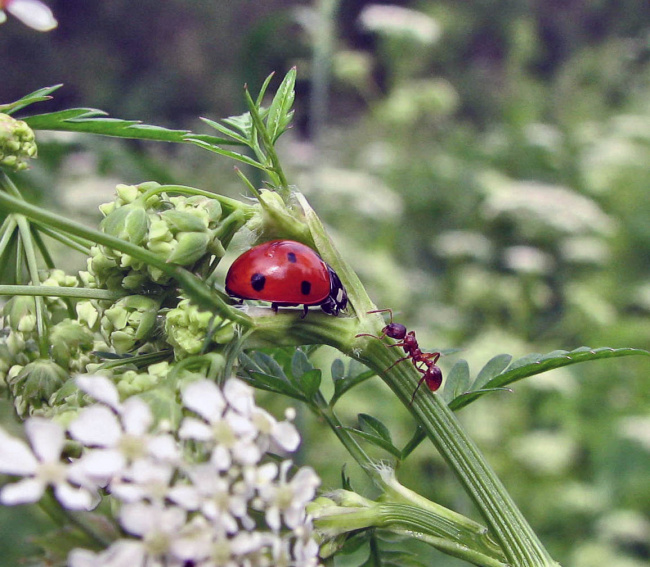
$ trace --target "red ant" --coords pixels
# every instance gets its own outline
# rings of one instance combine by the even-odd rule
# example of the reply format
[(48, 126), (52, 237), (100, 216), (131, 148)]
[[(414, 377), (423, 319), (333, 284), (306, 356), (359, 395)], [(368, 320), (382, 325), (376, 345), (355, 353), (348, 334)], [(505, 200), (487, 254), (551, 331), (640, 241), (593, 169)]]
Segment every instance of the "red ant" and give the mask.
[(432, 393), (440, 388), (443, 378), (441, 369), (436, 364), (441, 355), (439, 352), (430, 353), (422, 352), (417, 341), (414, 330), (407, 332), (407, 328), (401, 324), (392, 322), (392, 309), (381, 309), (367, 312), (374, 313), (390, 312), (391, 322), (382, 329), (382, 334), (378, 337), (374, 335), (364, 333), (356, 336), (370, 336), (380, 340), (387, 336), (399, 341), (387, 347), (402, 347), (406, 356), (399, 359), (390, 366), (387, 371), (397, 364), (405, 360), (411, 360), (416, 368), (422, 375), (412, 396), (410, 404), (413, 404), (416, 393), (424, 381)]

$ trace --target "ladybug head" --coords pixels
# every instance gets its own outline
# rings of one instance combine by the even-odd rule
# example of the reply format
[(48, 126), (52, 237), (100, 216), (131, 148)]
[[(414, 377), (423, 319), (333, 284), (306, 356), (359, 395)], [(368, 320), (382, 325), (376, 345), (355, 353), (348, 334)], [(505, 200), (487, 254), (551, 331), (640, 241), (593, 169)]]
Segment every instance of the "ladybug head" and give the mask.
[(336, 272), (328, 265), (327, 266), (330, 278), (330, 294), (324, 301), (320, 303), (320, 307), (325, 313), (336, 316), (346, 308), (348, 300), (347, 293)]

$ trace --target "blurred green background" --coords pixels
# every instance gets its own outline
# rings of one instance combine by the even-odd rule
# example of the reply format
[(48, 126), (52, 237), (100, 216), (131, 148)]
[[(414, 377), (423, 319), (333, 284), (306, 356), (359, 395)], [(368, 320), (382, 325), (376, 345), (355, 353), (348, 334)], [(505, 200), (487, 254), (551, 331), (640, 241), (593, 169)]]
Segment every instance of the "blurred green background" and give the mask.
[[(64, 83), (55, 100), (32, 108), (32, 113), (81, 105), (100, 108), (117, 117), (206, 132), (197, 117), (218, 118), (243, 112), (242, 84), (256, 91), (266, 75), (299, 66), (295, 126), (279, 143), (289, 179), (303, 190), (329, 225), (338, 247), (354, 265), (378, 306), (393, 308), (396, 319), (415, 331), (424, 349), (463, 349), (439, 362), (446, 372), (458, 358), (467, 358), (474, 373), (496, 353), (520, 355), (583, 346), (650, 347), (650, 11), (647, 0), (450, 0), (388, 3), (194, 0), (48, 0), (60, 23), (54, 32), (38, 34), (11, 18), (0, 29), (0, 101), (9, 102), (42, 86)], [(650, 552), (650, 362), (642, 357), (571, 366), (516, 385), (514, 394), (487, 396), (459, 414), (557, 561), (574, 567), (634, 567), (648, 564)], [(69, 135), (40, 134), (40, 158), (24, 177), (35, 200), (93, 224), (100, 217), (95, 205), (110, 200), (116, 182), (171, 181), (238, 196), (246, 192), (227, 161), (196, 149)], [(428, 497), (469, 515), (476, 514), (441, 460), (425, 442), (398, 472), (403, 483)], [(372, 379), (343, 399), (338, 410), (351, 425), (360, 411), (380, 417), (403, 443), (410, 437), (414, 423), (378, 379)], [(0, 565), (13, 565), (45, 521), (36, 511), (0, 509)], [(304, 449), (300, 458), (316, 467), (326, 489), (339, 486), (340, 463), (350, 460), (328, 432), (329, 452), (322, 451), (322, 427), (304, 414)], [(420, 545), (412, 547), (430, 565), (452, 566), (460, 563)], [(373, 496), (352, 464), (347, 469), (359, 489)], [(64, 258), (61, 265), (71, 270), (83, 268), (83, 259)], [(328, 365), (331, 352), (317, 355)]]

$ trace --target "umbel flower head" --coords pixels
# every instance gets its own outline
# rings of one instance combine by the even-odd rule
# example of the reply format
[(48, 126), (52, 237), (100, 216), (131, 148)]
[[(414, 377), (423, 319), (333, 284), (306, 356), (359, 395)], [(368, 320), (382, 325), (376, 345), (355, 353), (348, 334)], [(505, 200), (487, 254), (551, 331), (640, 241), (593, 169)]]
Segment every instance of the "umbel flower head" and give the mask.
[[(255, 405), (252, 388), (237, 379), (229, 379), (221, 390), (214, 382), (200, 378), (184, 387), (181, 397), (185, 416), (177, 433), (163, 423), (158, 424), (150, 407), (141, 399), (133, 396), (121, 402), (118, 390), (110, 378), (98, 375), (77, 377), (77, 387), (98, 402), (82, 409), (66, 428), (43, 418), (29, 418), (25, 424), (29, 445), (0, 431), (0, 473), (22, 478), (0, 490), (0, 502), (7, 505), (36, 502), (50, 486), (60, 504), (67, 509), (90, 509), (98, 503), (101, 495), (111, 500), (113, 505), (104, 508), (112, 510), (123, 534), (101, 552), (73, 549), (68, 558), (69, 567), (106, 566), (190, 565), (208, 567), (245, 565), (310, 567), (319, 565), (317, 543), (313, 536), (311, 519), (305, 508), (315, 497), (320, 480), (310, 467), (295, 468), (289, 459), (278, 464), (266, 458), (267, 452), (295, 452), (301, 439), (292, 422), (292, 413), (282, 422)], [(74, 459), (64, 453), (66, 437), (82, 448), (79, 457)]]
[[(0, 166), (4, 167), (12, 171), (20, 171), (27, 168), (27, 159), (36, 157), (37, 151), (34, 133), (24, 121), (18, 120), (6, 114), (0, 113)], [(3, 13), (0, 9), (0, 20)], [(2, 0), (0, 0), (0, 8), (2, 5)]]
[(39, 0), (0, 0), (0, 24), (6, 21), (6, 17), (5, 10), (28, 26), (38, 31), (49, 31), (57, 27), (58, 23), (54, 17), (52, 12), (44, 3)]

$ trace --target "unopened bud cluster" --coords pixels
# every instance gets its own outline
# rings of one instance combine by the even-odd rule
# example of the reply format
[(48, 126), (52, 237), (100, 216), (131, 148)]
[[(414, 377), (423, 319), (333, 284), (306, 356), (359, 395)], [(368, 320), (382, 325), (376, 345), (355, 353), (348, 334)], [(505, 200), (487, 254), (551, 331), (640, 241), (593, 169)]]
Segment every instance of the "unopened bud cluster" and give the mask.
[[(214, 256), (221, 257), (225, 252), (220, 240), (223, 212), (219, 201), (201, 196), (171, 196), (155, 190), (160, 186), (156, 183), (145, 183), (138, 185), (117, 185), (117, 200), (99, 206), (105, 216), (100, 227), (104, 232), (146, 249), (168, 262), (193, 269), (203, 258)], [(159, 269), (121, 252), (97, 245), (92, 247), (87, 270), (96, 278), (98, 286), (113, 289), (138, 290), (149, 284), (163, 285), (169, 283), (170, 277)]]
[(0, 166), (16, 172), (26, 169), (28, 159), (36, 157), (37, 153), (37, 148), (34, 133), (24, 121), (17, 120), (6, 114), (0, 113)]
[[(172, 405), (180, 384), (201, 377), (191, 369), (174, 369), (175, 361), (198, 356), (205, 358), (202, 370), (208, 369), (214, 377), (226, 367), (220, 351), (235, 338), (235, 328), (231, 322), (199, 308), (181, 295), (166, 273), (131, 256), (100, 245), (91, 246), (87, 270), (71, 277), (58, 269), (40, 275), (40, 286), (101, 289), (125, 295), (112, 300), (17, 296), (7, 302), (2, 309), (3, 334), (0, 338), (0, 384), (9, 389), (19, 415), (60, 415), (79, 407), (80, 399), (70, 377), (76, 373), (97, 372), (113, 379), (121, 395), (128, 396), (157, 390), (163, 405)], [(243, 220), (229, 218), (218, 200), (203, 196), (172, 196), (162, 191), (157, 183), (144, 183), (139, 185), (118, 185), (116, 199), (99, 207), (105, 217), (101, 225), (103, 231), (152, 252), (166, 262), (177, 264), (205, 277), (225, 251), (221, 239), (227, 241)], [(150, 355), (151, 362), (137, 364), (137, 355)], [(171, 373), (177, 386), (170, 389), (168, 377)]]

